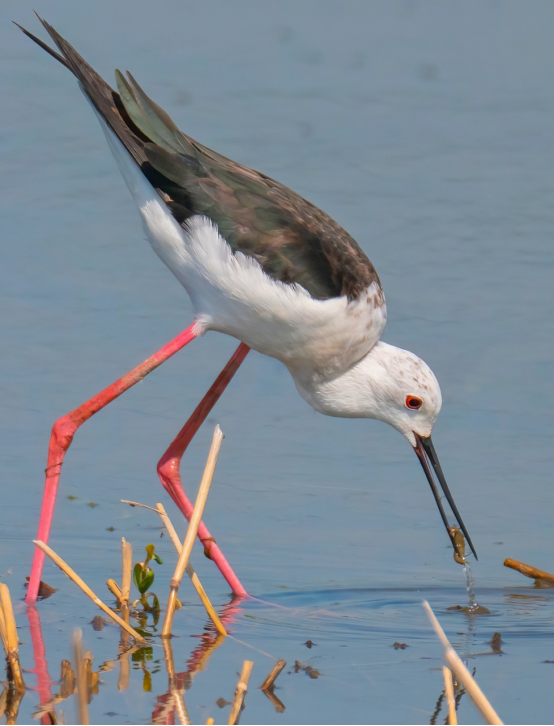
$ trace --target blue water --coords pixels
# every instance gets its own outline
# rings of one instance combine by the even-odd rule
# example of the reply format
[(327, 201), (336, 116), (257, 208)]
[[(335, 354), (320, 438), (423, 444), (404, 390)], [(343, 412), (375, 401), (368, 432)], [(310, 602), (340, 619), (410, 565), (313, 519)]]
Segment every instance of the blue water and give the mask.
[[(552, 2), (301, 2), (68, 2), (5, 1), (0, 8), (0, 218), (2, 222), (0, 273), (0, 454), (3, 478), (0, 575), (15, 599), (23, 597), (37, 524), (50, 425), (163, 345), (191, 322), (189, 298), (146, 244), (133, 203), (106, 146), (101, 130), (70, 75), (11, 26), (11, 19), (44, 36), (31, 10), (36, 7), (108, 81), (115, 67), (127, 68), (185, 131), (208, 146), (281, 180), (329, 212), (359, 241), (377, 268), (387, 296), (389, 320), (383, 339), (414, 351), (430, 364), (442, 385), (444, 406), (433, 436), (447, 477), (480, 557), (473, 566), (477, 599), (492, 615), (470, 618), (446, 608), (468, 602), (462, 568), (456, 564), (422, 471), (405, 439), (378, 422), (330, 419), (314, 413), (298, 396), (288, 373), (279, 363), (252, 352), (190, 448), (183, 465), (185, 485), (194, 494), (216, 422), (226, 434), (205, 520), (251, 594), (288, 609), (249, 603), (234, 614), (234, 636), (252, 647), (228, 639), (217, 648), (184, 696), (192, 722), (227, 722), (228, 712), (214, 705), (219, 696), (231, 701), (243, 659), (253, 657), (254, 669), (242, 723), (429, 723), (442, 690), (440, 649), (419, 604), (428, 598), (461, 654), (485, 652), (494, 631), (503, 632), (505, 655), (468, 659), (479, 683), (506, 723), (548, 723), (554, 706), (551, 690), (554, 623), (553, 594), (501, 565), (506, 556), (552, 571), (553, 302), (554, 166)], [(165, 504), (176, 524), (181, 520), (157, 481), (155, 464), (235, 348), (236, 341), (210, 333), (160, 368), (80, 429), (65, 462), (51, 543), (103, 598), (107, 577), (119, 578), (119, 538), (131, 540), (137, 554), (152, 539), (167, 562), (159, 568), (155, 588), (164, 599), (175, 557), (153, 514), (122, 506), (120, 498)], [(39, 606), (50, 673), (57, 680), (60, 660), (70, 656), (71, 632), (80, 625), (97, 665), (118, 655), (118, 635), (114, 625), (97, 634), (88, 623), (97, 611), (56, 568), (47, 565), (44, 578), (61, 590)], [(128, 691), (117, 691), (118, 668), (106, 673), (90, 707), (92, 723), (150, 723), (156, 697), (168, 688), (162, 650), (156, 639), (153, 662), (135, 662)], [(183, 592), (192, 604), (176, 616), (175, 668), (182, 673), (205, 623), (193, 592)], [(275, 692), (287, 708), (281, 715), (257, 688), (271, 668), (274, 657), (289, 661)], [(192, 560), (217, 607), (227, 602), (226, 586), (196, 549)], [(24, 667), (34, 668), (24, 608), (17, 614)], [(21, 703), (20, 722), (28, 722), (40, 699), (31, 689)], [(467, 724), (481, 719), (465, 694), (460, 701), (460, 720)], [(293, 669), (295, 659), (321, 671), (317, 680)], [(158, 659), (150, 691), (143, 691), (143, 671)], [(76, 714), (73, 698), (60, 705), (70, 723)]]

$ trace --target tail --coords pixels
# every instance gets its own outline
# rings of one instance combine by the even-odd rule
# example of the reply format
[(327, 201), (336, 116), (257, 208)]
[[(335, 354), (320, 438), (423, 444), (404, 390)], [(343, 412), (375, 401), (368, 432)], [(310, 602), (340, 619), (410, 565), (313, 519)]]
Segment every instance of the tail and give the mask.
[(194, 142), (179, 130), (167, 113), (151, 100), (140, 87), (129, 72), (126, 79), (121, 72), (116, 70), (116, 80), (119, 92), (114, 91), (55, 29), (37, 15), (38, 18), (56, 45), (60, 52), (58, 53), (37, 37), (16, 23), (23, 33), (72, 72), (78, 81), (84, 93), (97, 111), (124, 145), (135, 161), (149, 177), (147, 170), (150, 166), (145, 149), (145, 144), (161, 147), (168, 152), (195, 156)]

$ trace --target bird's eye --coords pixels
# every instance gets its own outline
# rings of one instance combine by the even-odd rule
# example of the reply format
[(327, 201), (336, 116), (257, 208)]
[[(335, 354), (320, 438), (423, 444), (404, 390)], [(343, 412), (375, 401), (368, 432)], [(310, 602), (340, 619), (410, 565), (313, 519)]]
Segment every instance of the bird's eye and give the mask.
[(423, 403), (422, 399), (416, 396), (408, 395), (406, 398), (406, 407), (412, 410), (416, 410), (420, 409)]

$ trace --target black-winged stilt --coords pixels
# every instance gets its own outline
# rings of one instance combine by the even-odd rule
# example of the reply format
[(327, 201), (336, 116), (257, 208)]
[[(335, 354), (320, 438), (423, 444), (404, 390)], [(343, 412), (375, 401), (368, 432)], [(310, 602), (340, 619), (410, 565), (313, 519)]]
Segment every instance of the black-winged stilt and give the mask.
[[(23, 28), (26, 34), (73, 73), (99, 120), (110, 147), (139, 210), (143, 226), (152, 247), (187, 290), (196, 312), (192, 325), (145, 362), (53, 425), (38, 539), (48, 541), (62, 463), (76, 430), (82, 423), (195, 338), (212, 329), (242, 341), (229, 362), (158, 464), (161, 482), (188, 519), (193, 508), (182, 487), (178, 468), (183, 452), (251, 348), (282, 361), (290, 371), (300, 395), (318, 412), (331, 416), (379, 419), (400, 431), (412, 445), (425, 472), (447, 531), (448, 523), (434, 475), (438, 480), (458, 523), (475, 555), (475, 551), (448, 488), (430, 436), (442, 402), (439, 385), (431, 370), (417, 355), (379, 341), (386, 322), (385, 300), (375, 268), (355, 241), (329, 216), (280, 183), (208, 149), (180, 131), (165, 112), (147, 97), (132, 76), (116, 72), (117, 94), (49, 24), (41, 21), (58, 48), (59, 54)], [(204, 524), (198, 533), (208, 555), (214, 560), (235, 594), (246, 592)], [(44, 554), (36, 549), (26, 602), (33, 603), (37, 597)]]

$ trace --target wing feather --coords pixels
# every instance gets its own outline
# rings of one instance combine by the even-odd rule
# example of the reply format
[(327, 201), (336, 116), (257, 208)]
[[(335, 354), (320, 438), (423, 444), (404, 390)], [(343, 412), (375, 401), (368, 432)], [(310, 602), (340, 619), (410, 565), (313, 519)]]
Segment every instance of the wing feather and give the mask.
[(116, 71), (117, 94), (49, 24), (40, 20), (61, 53), (56, 53), (40, 40), (23, 29), (26, 34), (73, 73), (90, 101), (116, 134), (181, 225), (197, 213), (208, 216), (216, 225), (234, 253), (241, 252), (256, 259), (269, 276), (284, 283), (302, 285), (316, 300), (345, 296), (350, 300), (356, 299), (374, 283), (380, 284), (376, 271), (366, 255), (352, 237), (327, 214), (285, 186), (261, 173), (237, 163), (209, 149), (180, 131), (166, 112), (150, 99), (131, 75)]

